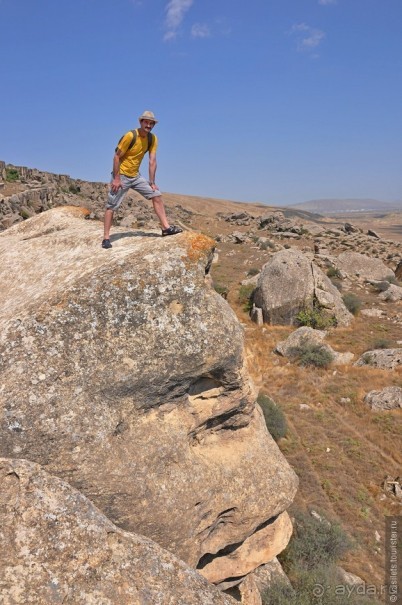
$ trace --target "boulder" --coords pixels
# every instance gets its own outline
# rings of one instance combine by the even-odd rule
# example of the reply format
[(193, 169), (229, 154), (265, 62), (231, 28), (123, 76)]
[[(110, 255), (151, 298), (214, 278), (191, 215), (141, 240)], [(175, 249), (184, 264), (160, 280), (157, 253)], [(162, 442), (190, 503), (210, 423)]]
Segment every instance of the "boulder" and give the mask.
[(388, 387), (381, 390), (375, 390), (371, 391), (365, 396), (364, 401), (371, 407), (372, 411), (381, 411), (393, 409), (402, 408), (402, 388), (394, 386)]
[(356, 252), (346, 251), (348, 252), (342, 252), (338, 257), (336, 263), (337, 268), (351, 276), (357, 277), (364, 279), (384, 280), (388, 277), (394, 277), (394, 272), (379, 259), (370, 257)]
[[(243, 544), (262, 526), (285, 512), (295, 494), (297, 478), (266, 429), (244, 361), (242, 329), (228, 303), (204, 282), (215, 242), (199, 234), (187, 232), (171, 238), (160, 238), (157, 233), (116, 228), (112, 236), (113, 249), (106, 251), (100, 247), (101, 224), (85, 220), (88, 210), (64, 207), (42, 213), (0, 234), (3, 277), (1, 335), (1, 401), (0, 447), (2, 456), (28, 458), (83, 492), (113, 522), (123, 529), (147, 536), (195, 568), (205, 555), (219, 558), (225, 548)], [(253, 560), (256, 566), (266, 563), (264, 551)]]
[(391, 349), (376, 349), (365, 352), (354, 365), (360, 367), (368, 365), (377, 368), (391, 370), (402, 365), (402, 348), (395, 348)]
[(229, 605), (236, 602), (207, 582), (204, 578), (173, 555), (147, 538), (124, 531), (112, 523), (84, 496), (65, 482), (45, 472), (39, 465), (23, 460), (13, 460), (1, 458), (0, 463), (0, 521), (2, 544), (0, 555), (0, 601), (4, 604), (32, 604), (98, 605), (102, 603), (110, 605), (152, 605), (172, 603), (176, 605)]
[(387, 302), (397, 302), (401, 300), (402, 300), (402, 287), (398, 286), (394, 284), (390, 284), (386, 290), (382, 292), (379, 296), (380, 299), (383, 300)]
[(346, 308), (339, 292), (324, 273), (309, 259), (300, 251), (289, 249), (278, 252), (265, 264), (261, 271), (253, 299), (255, 306), (262, 308), (265, 323), (291, 325), (295, 322), (297, 314), (302, 310), (311, 310), (316, 306), (324, 309), (327, 314), (335, 317), (338, 325), (346, 326), (350, 323), (353, 317)]
[(353, 353), (338, 353), (333, 348), (328, 345), (323, 343), (326, 333), (325, 331), (317, 330), (304, 326), (306, 327), (301, 327), (291, 333), (287, 339), (278, 343), (275, 348), (276, 352), (285, 357), (292, 357), (292, 350), (301, 346), (304, 344), (314, 344), (322, 347), (332, 355), (334, 365), (344, 365), (351, 362), (354, 356)]

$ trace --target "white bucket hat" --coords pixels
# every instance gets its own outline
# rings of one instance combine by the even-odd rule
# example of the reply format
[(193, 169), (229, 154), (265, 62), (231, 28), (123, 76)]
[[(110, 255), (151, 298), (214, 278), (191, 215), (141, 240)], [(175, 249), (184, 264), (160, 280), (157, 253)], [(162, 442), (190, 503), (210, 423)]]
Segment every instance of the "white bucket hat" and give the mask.
[(158, 121), (155, 117), (153, 112), (149, 111), (144, 111), (142, 115), (139, 118), (140, 123), (142, 119), (143, 120), (147, 120), (154, 121), (155, 123), (155, 125)]

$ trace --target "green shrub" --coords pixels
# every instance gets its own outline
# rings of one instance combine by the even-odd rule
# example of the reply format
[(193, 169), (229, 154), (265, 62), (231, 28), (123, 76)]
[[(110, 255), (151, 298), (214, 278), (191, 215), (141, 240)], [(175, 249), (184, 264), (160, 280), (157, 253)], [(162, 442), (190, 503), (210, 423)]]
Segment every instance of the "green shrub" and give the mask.
[(18, 180), (19, 180), (20, 176), (18, 170), (14, 168), (6, 168), (6, 181), (9, 182), (14, 182)]
[(279, 557), (285, 571), (290, 577), (292, 585), (282, 580), (278, 580), (262, 594), (263, 605), (379, 605), (379, 602), (360, 594), (357, 588), (348, 586), (341, 582), (337, 574), (336, 563), (352, 546), (352, 542), (338, 523), (330, 522), (321, 514), (319, 519), (305, 512), (297, 511), (295, 515), (294, 532), (287, 548)]
[(214, 284), (214, 290), (219, 294), (226, 300), (228, 295), (229, 291), (228, 287), (224, 285)]
[(293, 582), (293, 588), (283, 581), (279, 581), (263, 593), (262, 598), (263, 605), (379, 605), (379, 601), (373, 600), (367, 596), (359, 594), (357, 586), (352, 587), (340, 582), (335, 566), (331, 565), (330, 567), (321, 567), (310, 571), (300, 570)]
[(250, 268), (248, 272), (247, 271), (247, 276), (254, 276), (259, 274), (260, 272), (260, 270), (256, 268)]
[(318, 307), (315, 307), (311, 309), (304, 309), (299, 312), (296, 317), (296, 322), (298, 326), (307, 326), (316, 329), (321, 329), (321, 330), (336, 326), (337, 322), (335, 316), (329, 315), (322, 309)]
[(362, 304), (361, 300), (354, 294), (352, 293), (346, 293), (342, 298), (343, 301), (346, 307), (354, 316), (358, 315), (361, 308)]
[(255, 289), (255, 286), (251, 284), (247, 285), (242, 285), (239, 290), (239, 294), (238, 297), (239, 303), (243, 306), (243, 310), (247, 312), (251, 311), (253, 304), (253, 293)]
[(386, 349), (391, 348), (392, 342), (386, 339), (378, 339), (374, 341), (373, 341), (372, 345), (366, 350), (370, 351), (376, 349)]
[(80, 186), (74, 184), (70, 184), (68, 189), (70, 193), (75, 194), (79, 194), (80, 192)]
[(330, 278), (334, 278), (341, 279), (342, 277), (341, 273), (338, 268), (333, 267), (329, 267), (326, 273), (326, 275)]
[(287, 426), (286, 419), (281, 407), (277, 404), (265, 394), (259, 394), (257, 401), (261, 407), (264, 415), (265, 422), (269, 432), (276, 442), (287, 435)]
[(330, 350), (323, 345), (305, 341), (298, 346), (290, 349), (288, 354), (291, 359), (304, 367), (312, 366), (320, 368), (326, 368), (334, 361), (334, 357)]
[(300, 569), (310, 570), (324, 566), (328, 566), (342, 557), (346, 552), (352, 548), (352, 544), (351, 540), (342, 528), (337, 522), (326, 520), (322, 513), (318, 519), (307, 512), (298, 511), (295, 513), (294, 526), (294, 532), (288, 546), (281, 557), (281, 560), (288, 571), (295, 566)]

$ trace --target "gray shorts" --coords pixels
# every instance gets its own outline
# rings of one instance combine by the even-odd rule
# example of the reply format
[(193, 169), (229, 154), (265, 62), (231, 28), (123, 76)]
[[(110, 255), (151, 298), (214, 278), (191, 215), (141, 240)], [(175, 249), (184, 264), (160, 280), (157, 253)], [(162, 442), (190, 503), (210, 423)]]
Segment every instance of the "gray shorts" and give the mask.
[(130, 188), (135, 190), (147, 199), (151, 199), (158, 196), (162, 196), (160, 190), (153, 190), (149, 184), (139, 173), (136, 177), (128, 177), (124, 175), (121, 175), (121, 179), (122, 187), (114, 194), (110, 189), (106, 206), (106, 209), (116, 210), (120, 205), (125, 195)]

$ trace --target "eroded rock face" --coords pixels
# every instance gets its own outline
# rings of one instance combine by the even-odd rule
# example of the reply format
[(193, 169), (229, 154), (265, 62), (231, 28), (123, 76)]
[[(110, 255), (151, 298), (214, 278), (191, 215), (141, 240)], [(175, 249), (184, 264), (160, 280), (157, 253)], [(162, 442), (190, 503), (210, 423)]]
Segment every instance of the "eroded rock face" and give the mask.
[(352, 316), (346, 308), (339, 292), (321, 270), (316, 266), (300, 251), (288, 249), (277, 252), (262, 269), (254, 296), (254, 303), (256, 307), (261, 308), (265, 322), (271, 324), (292, 325), (298, 313), (302, 310), (311, 310), (317, 305), (336, 318), (338, 325), (345, 326), (351, 322)]
[[(284, 512), (294, 496), (298, 480), (267, 431), (261, 415), (255, 405), (255, 393), (244, 366), (242, 329), (227, 303), (204, 283), (205, 267), (209, 263), (213, 242), (201, 235), (185, 233), (173, 238), (159, 238), (157, 234), (119, 230), (112, 238), (113, 249), (105, 251), (100, 246), (100, 224), (83, 220), (84, 210), (64, 207), (46, 212), (11, 228), (0, 236), (4, 288), (0, 294), (3, 314), (1, 323), (2, 389), (1, 455), (26, 458), (40, 464), (81, 491), (121, 528), (145, 535), (195, 567), (205, 554), (213, 557), (228, 545), (243, 544), (260, 526)], [(263, 554), (255, 565), (265, 563)]]
[(163, 605), (170, 603), (185, 605), (229, 605), (236, 602), (222, 593), (184, 563), (149, 539), (121, 530), (112, 523), (84, 496), (63, 481), (45, 472), (39, 465), (23, 460), (11, 460), (2, 458), (0, 462), (0, 533), (2, 547), (0, 551), (0, 600), (3, 605), (26, 604), (102, 605)]

